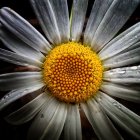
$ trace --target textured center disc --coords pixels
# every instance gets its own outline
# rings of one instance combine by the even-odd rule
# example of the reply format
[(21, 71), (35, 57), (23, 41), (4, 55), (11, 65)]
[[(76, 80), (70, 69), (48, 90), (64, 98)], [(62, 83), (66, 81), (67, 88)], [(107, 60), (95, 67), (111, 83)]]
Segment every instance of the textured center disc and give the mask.
[(46, 57), (46, 59), (43, 66), (43, 79), (48, 89), (49, 91), (50, 89), (51, 94), (60, 100), (65, 102), (72, 103), (77, 103), (88, 100), (91, 97), (96, 94), (100, 87), (102, 81), (103, 69), (101, 62), (99, 58), (96, 53), (91, 50), (90, 47), (85, 46), (81, 44), (73, 42), (69, 42), (69, 43), (62, 44), (58, 46), (57, 46), (52, 50), (50, 52)]

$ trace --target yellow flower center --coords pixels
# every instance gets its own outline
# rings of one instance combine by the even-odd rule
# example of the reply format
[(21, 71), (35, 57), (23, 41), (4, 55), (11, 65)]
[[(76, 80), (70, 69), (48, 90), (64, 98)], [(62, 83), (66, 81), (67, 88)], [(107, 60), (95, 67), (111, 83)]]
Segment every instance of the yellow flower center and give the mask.
[(51, 91), (52, 95), (59, 99), (59, 100), (70, 103), (77, 103), (88, 100), (88, 99), (96, 94), (99, 89), (100, 86), (102, 81), (103, 69), (101, 62), (99, 58), (96, 53), (92, 51), (90, 47), (77, 43), (73, 42), (69, 42), (69, 43), (62, 44), (58, 46), (57, 46), (52, 50), (50, 52), (46, 57), (46, 59), (43, 66), (43, 79), (49, 90)]

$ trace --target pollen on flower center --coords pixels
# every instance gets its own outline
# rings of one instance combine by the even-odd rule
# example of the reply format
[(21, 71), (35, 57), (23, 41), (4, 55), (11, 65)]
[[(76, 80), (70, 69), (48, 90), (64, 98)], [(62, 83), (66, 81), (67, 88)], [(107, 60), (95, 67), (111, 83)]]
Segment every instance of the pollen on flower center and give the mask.
[(52, 95), (59, 99), (59, 100), (70, 103), (76, 103), (80, 102), (85, 101), (96, 94), (97, 90), (98, 91), (101, 84), (103, 72), (103, 68), (100, 60), (96, 53), (91, 50), (90, 47), (85, 46), (81, 44), (73, 42), (69, 42), (69, 43), (62, 44), (58, 46), (57, 46), (52, 50), (50, 52), (46, 57), (46, 59), (43, 66), (43, 79), (49, 90), (51, 91)]

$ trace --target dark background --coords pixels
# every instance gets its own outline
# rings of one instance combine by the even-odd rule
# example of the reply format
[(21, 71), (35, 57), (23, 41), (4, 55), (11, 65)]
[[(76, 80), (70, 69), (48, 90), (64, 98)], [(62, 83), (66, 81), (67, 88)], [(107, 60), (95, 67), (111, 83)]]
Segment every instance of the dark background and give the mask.
[[(5, 122), (3, 118), (7, 113), (11, 111), (11, 108), (14, 109), (19, 107), (20, 105), (21, 107), (20, 100), (18, 100), (5, 110), (7, 111), (2, 111), (0, 115), (0, 140), (25, 140), (26, 138), (27, 131), (29, 127), (31, 122), (28, 123), (20, 126), (13, 126)], [(41, 32), (43, 32), (42, 31), (39, 26), (38, 21), (37, 21), (35, 16), (30, 5), (29, 0), (0, 0), (0, 8), (5, 7), (9, 7), (16, 11), (18, 13), (31, 23), (31, 24)], [(82, 120), (82, 127), (83, 135), (84, 139), (92, 140), (92, 137), (96, 140), (97, 138), (94, 133), (94, 132), (89, 124), (86, 119), (85, 120), (83, 113), (81, 118)], [(17, 71), (21, 70), (22, 71), (26, 70), (26, 68), (18, 67), (14, 65), (7, 63), (3, 61), (0, 61), (0, 73), (4, 73), (8, 72)], [(135, 11), (123, 28), (122, 28), (120, 32), (121, 32), (139, 21), (140, 21), (140, 5)], [(118, 100), (123, 104), (127, 106), (128, 108), (132, 110), (139, 115), (140, 113), (140, 108), (139, 104), (132, 103), (117, 99)], [(124, 132), (114, 124), (118, 129), (122, 136), (127, 140), (132, 138)], [(93, 3), (93, 0), (89, 0), (89, 9), (87, 13), (87, 19), (89, 14)], [(69, 8), (71, 8), (72, 0), (68, 0), (69, 6)], [(0, 97), (1, 97), (6, 93), (2, 92), (0, 93)], [(0, 41), (0, 46), (4, 48), (5, 47)]]

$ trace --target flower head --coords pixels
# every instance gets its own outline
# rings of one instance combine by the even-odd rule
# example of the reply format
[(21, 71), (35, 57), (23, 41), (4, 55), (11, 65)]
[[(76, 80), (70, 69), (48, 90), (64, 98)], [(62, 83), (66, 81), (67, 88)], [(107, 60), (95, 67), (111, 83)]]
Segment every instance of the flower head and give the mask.
[[(29, 130), (28, 137), (29, 140), (59, 139), (62, 134), (65, 140), (78, 140), (82, 139), (81, 121), (80, 114), (80, 110), (82, 110), (95, 132), (98, 138), (104, 140), (112, 139), (114, 140), (123, 139), (118, 131), (113, 125), (112, 121), (116, 123), (135, 139), (140, 139), (140, 117), (111, 97), (116, 97), (125, 100), (138, 103), (140, 102), (140, 96), (138, 86), (140, 83), (140, 67), (138, 64), (140, 61), (139, 53), (140, 55), (140, 22), (134, 25), (119, 35), (116, 35), (131, 15), (140, 2), (139, 0), (95, 0), (89, 17), (87, 23), (85, 21), (88, 4), (88, 0), (73, 0), (72, 9), (68, 10), (67, 0), (30, 0), (33, 8), (36, 14), (45, 35), (44, 37), (28, 22), (12, 10), (6, 7), (0, 9), (0, 35), (1, 41), (11, 50), (0, 49), (0, 59), (18, 65), (35, 68), (35, 71), (7, 73), (0, 75), (0, 90), (11, 91), (0, 100), (0, 111), (16, 100), (30, 93), (42, 89), (37, 97), (16, 111), (6, 116), (6, 120), (11, 123), (17, 125), (25, 123), (35, 118)], [(135, 89), (130, 86), (136, 84)], [(69, 18), (69, 12), (71, 13)]]

